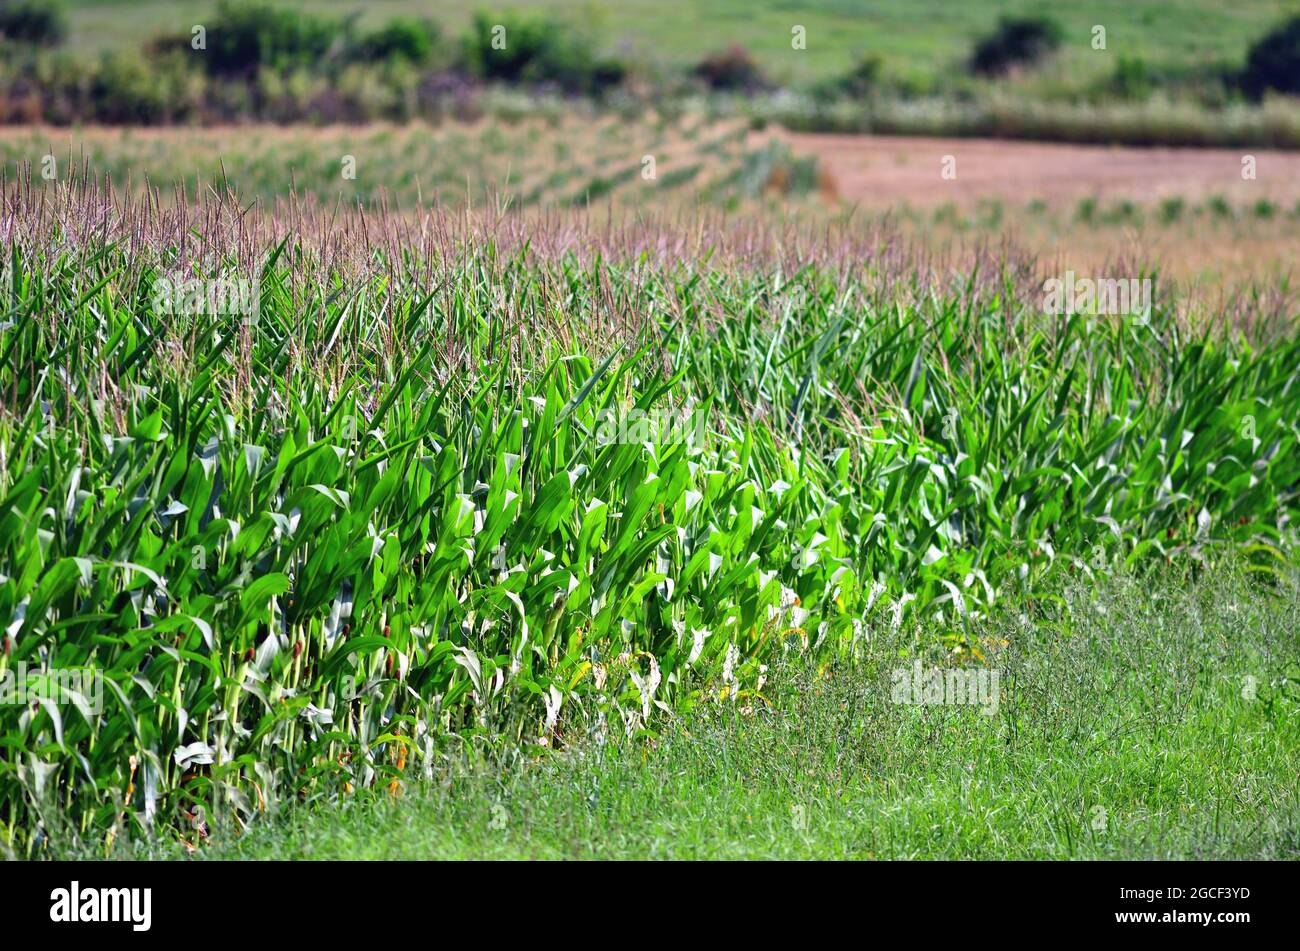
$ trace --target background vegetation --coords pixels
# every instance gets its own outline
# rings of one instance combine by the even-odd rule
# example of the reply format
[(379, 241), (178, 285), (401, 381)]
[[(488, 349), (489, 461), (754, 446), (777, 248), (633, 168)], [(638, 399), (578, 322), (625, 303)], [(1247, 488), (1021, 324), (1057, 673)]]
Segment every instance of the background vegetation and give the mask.
[[(1227, 8), (1193, 2), (1181, 16), (1168, 16), (1159, 5), (1107, 3), (1083, 13), (1030, 4), (939, 4), (927, 13), (913, 4), (813, 4), (798, 13), (764, 6), (740, 16), (726, 4), (711, 5), (708, 12), (631, 3), (607, 11), (567, 4), (466, 12), (381, 2), (350, 13), (343, 4), (278, 5), (270, 0), (219, 0), (215, 6), (78, 4), (67, 10), (13, 0), (0, 14), (0, 121), (150, 123), (301, 119), (316, 122), (435, 117), (477, 100), (483, 84), (510, 84), (527, 90), (630, 104), (720, 93), (760, 102), (739, 107), (755, 121), (777, 118), (800, 127), (1041, 137), (1094, 141), (1298, 145), (1300, 137), (1294, 77), (1300, 73), (1299, 19), (1286, 19), (1285, 5), (1257, 0)], [(1161, 112), (1180, 109), (1195, 120), (1191, 134), (1152, 119)], [(120, 31), (136, 17), (147, 17), (148, 27), (128, 36)], [(1105, 49), (1094, 49), (1095, 26), (1106, 27)], [(191, 48), (199, 26), (210, 41), (205, 49)], [(807, 49), (792, 42), (795, 27), (807, 30)], [(114, 19), (104, 32), (90, 29), (110, 12)], [(505, 48), (493, 47), (496, 26), (504, 28)], [(1022, 111), (1035, 116), (1018, 124), (1010, 118)], [(1126, 123), (1111, 111), (1138, 113)], [(1256, 116), (1264, 99), (1279, 99)], [(150, 36), (141, 57), (140, 36)], [(924, 30), (925, 45), (911, 38)]]
[[(1156, 66), (1192, 69), (1216, 61), (1240, 68), (1250, 44), (1296, 9), (1286, 0), (1246, 0), (1228, 5), (1205, 0), (1180, 0), (1176, 4), (1099, 0), (1084, 7), (1033, 0), (985, 0), (956, 4), (943, 0), (813, 0), (799, 5), (798, 13), (776, 0), (723, 0), (703, 5), (683, 0), (622, 0), (616, 5), (580, 0), (513, 0), (497, 9), (544, 13), (557, 19), (593, 23), (599, 28), (600, 52), (679, 69), (689, 68), (711, 52), (736, 43), (752, 51), (764, 70), (782, 83), (804, 83), (846, 72), (861, 53), (876, 52), (897, 72), (933, 77), (966, 60), (975, 41), (989, 32), (1002, 15), (1048, 15), (1060, 23), (1068, 35), (1089, 39), (1093, 24), (1106, 24), (1116, 49)], [(159, 32), (186, 33), (193, 24), (209, 22), (216, 0), (65, 0), (73, 48), (91, 51), (138, 46), (140, 39)], [(395, 17), (427, 17), (440, 25), (445, 36), (456, 37), (469, 26), (477, 10), (493, 6), (442, 0), (376, 0), (363, 4), (335, 0), (305, 0), (292, 6), (320, 15), (341, 16), (357, 13), (357, 27), (372, 29)], [(1085, 42), (1066, 45), (1060, 52), (1062, 73), (1107, 73), (1110, 60), (1102, 64)], [(791, 50), (791, 26), (797, 22), (808, 27), (811, 56)]]

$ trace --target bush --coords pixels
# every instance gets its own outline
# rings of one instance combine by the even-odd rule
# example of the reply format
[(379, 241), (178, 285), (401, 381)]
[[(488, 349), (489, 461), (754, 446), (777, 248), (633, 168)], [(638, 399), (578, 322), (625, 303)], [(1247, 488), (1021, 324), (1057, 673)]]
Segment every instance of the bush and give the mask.
[(863, 98), (878, 90), (881, 82), (883, 62), (878, 54), (872, 54), (859, 57), (848, 72), (820, 83), (813, 90), (818, 99), (834, 99), (842, 97)]
[(440, 32), (436, 24), (430, 21), (407, 17), (398, 17), (370, 33), (364, 35), (355, 43), (354, 58), (372, 62), (381, 62), (391, 60), (404, 60), (415, 65), (425, 65), (431, 60), (439, 44)]
[(1033, 64), (1057, 49), (1061, 43), (1063, 32), (1059, 24), (1048, 16), (1002, 17), (995, 31), (977, 42), (971, 57), (970, 70), (976, 74), (990, 76), (1003, 75), (1016, 66)]
[(1241, 78), (1243, 87), (1253, 96), (1259, 97), (1269, 90), (1300, 95), (1300, 14), (1279, 25), (1254, 44), (1249, 52), (1246, 66)]
[(287, 69), (296, 66), (316, 66), (342, 38), (342, 22), (293, 9), (244, 0), (221, 0), (216, 18), (207, 31), (207, 49), (204, 60), (210, 72), (220, 75), (251, 75), (263, 68)]
[(750, 91), (764, 88), (768, 85), (751, 53), (741, 45), (734, 45), (725, 50), (709, 54), (692, 70), (693, 74), (703, 80), (711, 89), (729, 91)]
[(1139, 57), (1131, 57), (1120, 55), (1116, 67), (1109, 79), (1106, 91), (1117, 98), (1129, 100), (1144, 100), (1152, 94), (1155, 84), (1145, 61)]
[(594, 40), (582, 27), (566, 21), (529, 14), (508, 13), (499, 15), (480, 11), (475, 14), (472, 27), (463, 40), (463, 54), (466, 68), (473, 74), (488, 80), (530, 83), (554, 83), (569, 91), (597, 91), (622, 81), (626, 71), (620, 62), (596, 57)]
[(62, 2), (58, 0), (3, 0), (0, 4), (0, 33), (8, 40), (36, 45), (51, 46), (61, 43), (67, 36), (67, 18)]
[(872, 54), (865, 56), (859, 57), (854, 66), (843, 80), (845, 91), (850, 94), (859, 96), (868, 94), (878, 86), (881, 77), (882, 69), (882, 61), (880, 55)]
[(1163, 199), (1160, 204), (1158, 215), (1160, 221), (1165, 224), (1173, 224), (1181, 219), (1185, 210), (1185, 200), (1177, 195)]
[(109, 123), (151, 125), (176, 117), (176, 87), (174, 74), (145, 63), (138, 57), (122, 51), (115, 51), (104, 55), (90, 85), (91, 100), (96, 120)]

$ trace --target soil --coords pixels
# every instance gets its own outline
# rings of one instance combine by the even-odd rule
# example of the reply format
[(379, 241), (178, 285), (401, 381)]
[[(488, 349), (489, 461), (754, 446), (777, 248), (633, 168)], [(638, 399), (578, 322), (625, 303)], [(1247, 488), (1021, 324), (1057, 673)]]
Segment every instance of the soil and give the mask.
[[(1300, 196), (1300, 153), (1250, 149), (1143, 148), (971, 139), (784, 133), (784, 137), (797, 152), (817, 155), (841, 197), (867, 206), (965, 204), (987, 199), (1019, 204), (1030, 200), (1071, 201), (1094, 195), (1100, 199), (1123, 198), (1145, 202), (1176, 195), (1191, 203), (1218, 194), (1239, 205), (1265, 197), (1289, 209)], [(1243, 159), (1248, 154), (1256, 158), (1256, 179), (1243, 181)], [(940, 175), (946, 155), (955, 158), (955, 178), (947, 181)]]

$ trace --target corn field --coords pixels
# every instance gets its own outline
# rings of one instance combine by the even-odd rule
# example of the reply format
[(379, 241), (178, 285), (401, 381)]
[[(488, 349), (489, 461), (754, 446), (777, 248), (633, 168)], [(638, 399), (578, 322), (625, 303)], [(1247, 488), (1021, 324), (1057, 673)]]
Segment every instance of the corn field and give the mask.
[[(390, 789), (434, 771), (456, 737), (487, 735), (546, 754), (585, 739), (636, 737), (698, 704), (762, 705), (769, 664), (791, 653), (838, 670), (879, 627), (909, 623), (961, 646), (966, 625), (998, 607), (1050, 599), (1063, 582), (1177, 560), (1206, 566), (1230, 548), (1264, 575), (1292, 561), (1300, 468), (1300, 343), (1265, 324), (1199, 322), (1159, 299), (1150, 319), (1040, 313), (1026, 264), (1005, 259), (956, 274), (912, 255), (886, 235), (753, 233), (718, 222), (624, 226), (542, 216), (526, 225), (426, 209), (409, 217), (305, 209), (249, 212), (225, 195), (167, 208), (153, 196), (127, 200), (83, 182), (54, 189), (8, 184), (0, 226), (5, 269), (0, 295), (0, 672), (90, 671), (103, 680), (103, 702), (0, 704), (0, 837), (15, 854), (37, 854), (50, 842), (168, 833), (202, 808), (213, 834), (230, 834), (286, 800)], [(229, 276), (252, 283), (254, 309), (159, 308), (160, 290)], [(700, 425), (667, 430), (653, 421), (685, 416)]]

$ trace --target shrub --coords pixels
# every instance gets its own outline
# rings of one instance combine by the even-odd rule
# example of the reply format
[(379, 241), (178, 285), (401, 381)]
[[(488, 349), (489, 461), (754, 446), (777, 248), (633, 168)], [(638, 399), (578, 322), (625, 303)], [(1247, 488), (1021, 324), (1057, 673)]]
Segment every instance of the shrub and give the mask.
[(861, 55), (848, 72), (819, 84), (814, 90), (814, 94), (820, 98), (831, 99), (842, 97), (863, 98), (875, 92), (880, 86), (883, 64), (881, 57), (877, 54)]
[(1255, 43), (1250, 50), (1242, 77), (1242, 85), (1252, 96), (1261, 97), (1265, 91), (1272, 90), (1293, 94), (1300, 94), (1300, 14), (1279, 25)]
[(1140, 100), (1148, 98), (1153, 91), (1155, 85), (1145, 62), (1141, 57), (1130, 57), (1121, 55), (1114, 71), (1111, 75), (1107, 84), (1107, 92), (1116, 97), (1128, 100)]
[(497, 14), (480, 11), (474, 15), (472, 27), (463, 39), (463, 55), (466, 69), (483, 79), (512, 82), (556, 84), (569, 91), (596, 91), (622, 81), (626, 71), (618, 61), (597, 58), (595, 44), (588, 32), (577, 24), (538, 15), (513, 13)]
[(883, 63), (881, 57), (875, 53), (859, 57), (851, 70), (843, 79), (844, 88), (849, 94), (861, 96), (870, 93), (879, 83), (881, 76)]
[(1063, 32), (1058, 22), (1046, 16), (1002, 17), (993, 33), (979, 40), (974, 49), (970, 63), (970, 70), (978, 75), (995, 76), (1005, 74), (1016, 66), (1033, 64), (1054, 51), (1061, 43)]
[(250, 75), (265, 67), (284, 69), (302, 65), (315, 66), (326, 56), (341, 38), (343, 30), (339, 21), (292, 9), (246, 0), (222, 0), (218, 7), (217, 18), (207, 30), (207, 51), (203, 58), (210, 72), (221, 75)]
[(727, 49), (709, 54), (692, 70), (693, 74), (703, 80), (711, 89), (728, 91), (761, 89), (768, 85), (757, 63), (750, 52), (741, 45), (733, 45)]
[(188, 32), (177, 32), (175, 33), (162, 33), (153, 35), (142, 44), (141, 50), (146, 59), (153, 59), (171, 56), (180, 53), (188, 53), (191, 49), (192, 35)]
[(416, 65), (424, 65), (431, 60), (439, 44), (440, 32), (436, 24), (431, 21), (408, 17), (400, 17), (392, 20), (376, 30), (362, 36), (356, 43), (354, 51), (355, 58), (373, 62), (401, 59)]
[(167, 113), (169, 104), (168, 90), (153, 69), (136, 56), (121, 52), (105, 54), (91, 84), (91, 99), (96, 118), (107, 123), (152, 124), (161, 121)]
[(1208, 201), (1206, 206), (1209, 211), (1215, 218), (1224, 219), (1230, 219), (1235, 218), (1235, 213), (1233, 207), (1224, 195), (1214, 195)]
[(1185, 200), (1181, 197), (1173, 196), (1163, 199), (1160, 204), (1158, 216), (1160, 221), (1165, 224), (1173, 224), (1182, 218), (1185, 208)]
[(599, 91), (620, 85), (627, 77), (627, 66), (622, 62), (612, 58), (602, 58), (593, 63), (589, 75), (589, 87), (594, 91)]
[(67, 17), (61, 0), (3, 0), (0, 4), (0, 32), (6, 39), (35, 45), (52, 46), (61, 43), (67, 36)]

